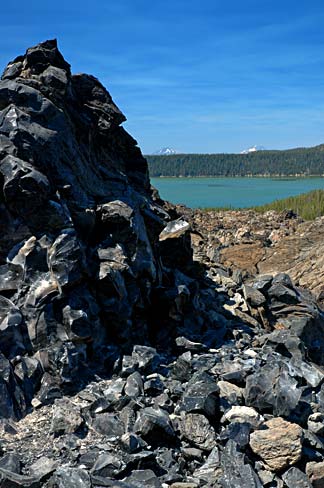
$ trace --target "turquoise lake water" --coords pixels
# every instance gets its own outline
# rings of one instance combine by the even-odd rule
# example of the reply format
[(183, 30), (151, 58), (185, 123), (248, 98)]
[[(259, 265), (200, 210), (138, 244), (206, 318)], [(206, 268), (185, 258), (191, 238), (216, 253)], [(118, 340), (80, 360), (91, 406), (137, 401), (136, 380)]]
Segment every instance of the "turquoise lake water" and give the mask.
[(273, 201), (307, 192), (316, 189), (324, 189), (324, 177), (304, 178), (231, 178), (151, 178), (151, 182), (159, 191), (162, 198), (174, 203), (182, 203), (192, 208), (205, 207), (231, 207), (235, 208), (252, 206), (265, 204)]

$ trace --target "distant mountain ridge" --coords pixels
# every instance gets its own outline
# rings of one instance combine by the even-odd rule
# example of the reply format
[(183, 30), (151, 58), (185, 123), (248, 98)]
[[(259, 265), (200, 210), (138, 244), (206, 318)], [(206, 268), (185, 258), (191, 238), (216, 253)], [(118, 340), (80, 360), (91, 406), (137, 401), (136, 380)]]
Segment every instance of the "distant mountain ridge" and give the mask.
[(173, 155), (180, 154), (180, 152), (172, 148), (168, 147), (165, 147), (153, 153), (153, 155)]
[(324, 143), (318, 146), (307, 148), (300, 148), (285, 150), (261, 150), (251, 151), (245, 154), (179, 154), (146, 156), (149, 165), (150, 177), (169, 176), (210, 176), (212, 177), (223, 176), (315, 176), (324, 175)]
[[(152, 153), (152, 155), (165, 156), (180, 154), (187, 154), (183, 152), (181, 152), (173, 148), (168, 147), (164, 147)], [(258, 151), (263, 151), (267, 149), (263, 146), (259, 145), (254, 145), (249, 148), (244, 150), (239, 153), (242, 154), (247, 154)]]
[(263, 151), (267, 149), (263, 146), (262, 146), (255, 145), (251, 147), (240, 152), (242, 153), (239, 154), (247, 154), (259, 151)]

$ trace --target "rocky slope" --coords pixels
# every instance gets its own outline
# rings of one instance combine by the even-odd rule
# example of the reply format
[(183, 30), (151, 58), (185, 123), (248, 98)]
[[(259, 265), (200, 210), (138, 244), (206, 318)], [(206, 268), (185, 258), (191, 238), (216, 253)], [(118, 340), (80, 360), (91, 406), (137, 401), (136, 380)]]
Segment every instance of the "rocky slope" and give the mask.
[[(0, 313), (0, 485), (4, 487), (111, 488), (189, 488), (318, 487), (324, 484), (324, 316), (313, 295), (307, 290), (295, 286), (287, 274), (253, 276), (217, 263), (218, 245), (210, 242), (210, 236), (198, 230), (199, 219), (190, 224), (150, 189), (146, 162), (135, 142), (121, 127), (124, 118), (99, 80), (87, 75), (72, 75), (54, 40), (31, 48), (7, 66), (0, 83), (0, 172), (1, 176)], [(300, 225), (291, 218), (289, 226)]]
[(303, 221), (290, 211), (279, 213), (272, 211), (261, 214), (251, 210), (218, 212), (208, 211), (194, 211), (178, 206), (179, 215), (185, 215), (192, 223), (192, 231), (191, 238), (195, 254), (195, 258), (208, 264), (217, 263), (233, 269), (239, 270), (250, 275), (286, 272), (292, 277), (295, 283), (308, 288), (321, 300), (324, 293), (324, 263), (323, 259), (324, 249), (324, 218), (320, 217), (313, 221)]

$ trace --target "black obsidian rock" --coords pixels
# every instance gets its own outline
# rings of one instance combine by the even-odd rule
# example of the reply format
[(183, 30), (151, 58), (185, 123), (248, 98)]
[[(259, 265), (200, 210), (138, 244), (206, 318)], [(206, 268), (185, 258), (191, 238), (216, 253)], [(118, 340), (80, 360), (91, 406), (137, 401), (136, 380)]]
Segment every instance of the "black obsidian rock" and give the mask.
[[(138, 345), (131, 358), (139, 372), (154, 372), (160, 357), (150, 343), (155, 335), (156, 317), (160, 318), (168, 310), (164, 324), (166, 341), (171, 341), (174, 330), (173, 312), (179, 292), (174, 295), (173, 290), (186, 286), (174, 277), (175, 270), (164, 271), (162, 247), (166, 262), (169, 250), (175, 246), (183, 261), (190, 262), (191, 256), (188, 252), (188, 224), (179, 235), (172, 235), (172, 239), (159, 242), (159, 235), (171, 219), (166, 211), (153, 200), (149, 180), (147, 163), (135, 141), (120, 125), (126, 120), (102, 84), (93, 76), (85, 74), (74, 75), (58, 49), (56, 40), (48, 40), (28, 50), (8, 65), (3, 74), (0, 83), (0, 348), (7, 359), (42, 353), (41, 370), (54, 377), (58, 387), (69, 384), (71, 388), (87, 380), (85, 373), (89, 364), (95, 369), (102, 367), (106, 350), (112, 343), (129, 351), (134, 343)], [(22, 392), (28, 406), (39, 385), (31, 384), (30, 374), (23, 379), (20, 366), (19, 372)], [(164, 280), (169, 283), (167, 308), (161, 303), (155, 304), (152, 311), (153, 296)], [(20, 401), (10, 398), (12, 388), (5, 394), (0, 415), (7, 416), (18, 409)], [(58, 395), (46, 392), (43, 382), (40, 401), (45, 403)], [(177, 315), (177, 321), (180, 326), (184, 318)]]

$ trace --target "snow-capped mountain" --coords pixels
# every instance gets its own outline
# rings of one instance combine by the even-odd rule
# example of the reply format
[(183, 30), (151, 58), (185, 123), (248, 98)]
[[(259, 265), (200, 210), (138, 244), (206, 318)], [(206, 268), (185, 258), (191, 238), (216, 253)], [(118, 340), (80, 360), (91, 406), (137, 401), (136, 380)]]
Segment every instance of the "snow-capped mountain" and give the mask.
[(153, 153), (153, 155), (170, 155), (179, 154), (179, 151), (176, 150), (168, 147), (165, 147)]
[(261, 146), (260, 146), (255, 145), (245, 150), (241, 151), (240, 155), (241, 154), (247, 154), (252, 153), (257, 151), (261, 151), (265, 150), (265, 147)]

